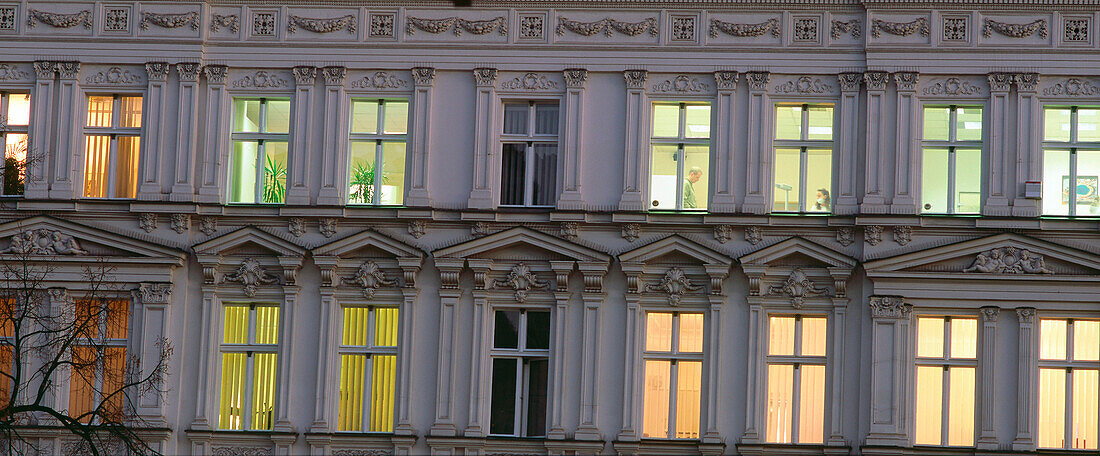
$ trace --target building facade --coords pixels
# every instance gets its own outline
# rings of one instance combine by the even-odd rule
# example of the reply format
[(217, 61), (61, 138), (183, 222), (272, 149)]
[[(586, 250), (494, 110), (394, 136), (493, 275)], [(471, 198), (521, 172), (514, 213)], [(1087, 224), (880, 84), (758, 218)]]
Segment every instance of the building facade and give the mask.
[[(475, 1), (467, 8), (440, 1), (0, 1), (0, 134), (6, 149), (0, 201), (0, 255), (26, 254), (57, 269), (47, 282), (52, 305), (66, 306), (87, 289), (79, 271), (88, 264), (112, 264), (115, 300), (127, 308), (126, 330), (111, 337), (132, 356), (151, 356), (165, 339), (174, 347), (165, 396), (132, 394), (125, 400), (166, 454), (970, 454), (1096, 454), (1100, 417), (1100, 77), (1099, 2), (1048, 0), (990, 2), (641, 0)], [(86, 407), (102, 399), (71, 385), (58, 385), (53, 400), (60, 409)], [(62, 453), (68, 440), (42, 432), (43, 452)]]

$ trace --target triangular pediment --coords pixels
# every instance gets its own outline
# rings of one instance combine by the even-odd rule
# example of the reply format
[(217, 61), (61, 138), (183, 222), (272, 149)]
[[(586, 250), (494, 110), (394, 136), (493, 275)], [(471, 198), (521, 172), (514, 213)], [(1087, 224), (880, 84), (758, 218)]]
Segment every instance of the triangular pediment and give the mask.
[(1018, 277), (1022, 274), (1053, 275), (1100, 275), (1100, 255), (1084, 251), (1048, 241), (1013, 233), (1003, 233), (866, 262), (865, 267), (869, 274), (910, 273), (962, 273), (1007, 275)]
[(696, 263), (716, 265), (729, 265), (733, 262), (729, 256), (691, 240), (675, 234), (636, 248), (618, 255), (620, 262), (626, 263), (631, 262), (653, 264), (659, 263), (680, 264), (695, 262)]
[(313, 256), (364, 257), (376, 257), (385, 256), (401, 258), (421, 258), (425, 255), (421, 250), (372, 229), (368, 229), (353, 235), (327, 243), (312, 250)]
[(263, 255), (288, 256), (304, 257), (307, 252), (304, 248), (292, 242), (252, 226), (248, 226), (193, 245), (194, 252), (200, 254), (254, 256)]
[(775, 267), (779, 266), (800, 267), (826, 267), (855, 268), (856, 260), (844, 254), (801, 237), (793, 237), (740, 257), (738, 261), (744, 265), (766, 266)]
[(182, 261), (186, 254), (180, 249), (166, 246), (149, 240), (138, 239), (145, 236), (136, 233), (126, 234), (115, 231), (110, 231), (53, 217), (42, 215), (0, 224), (0, 254), (43, 256), (73, 259), (103, 257), (138, 259), (162, 259), (174, 263)]
[(510, 229), (436, 250), (432, 254), (440, 258), (491, 258), (517, 260), (570, 260), (582, 262), (610, 262), (610, 257), (606, 254), (585, 246), (525, 227), (516, 227)]

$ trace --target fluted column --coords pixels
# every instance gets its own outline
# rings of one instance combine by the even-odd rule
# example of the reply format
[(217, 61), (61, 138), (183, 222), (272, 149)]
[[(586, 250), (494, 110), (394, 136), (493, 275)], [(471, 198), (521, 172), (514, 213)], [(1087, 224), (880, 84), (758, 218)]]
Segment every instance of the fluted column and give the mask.
[(405, 206), (416, 207), (425, 207), (432, 206), (428, 188), (429, 164), (429, 138), (431, 114), (430, 108), (431, 104), (432, 85), (434, 81), (435, 69), (428, 67), (414, 67), (411, 72), (414, 83), (414, 89), (410, 103), (410, 113), (412, 121), (412, 127), (407, 138), (407, 156), (410, 161), (409, 167), (410, 175), (408, 184), (409, 188), (405, 201)]
[(288, 178), (286, 196), (286, 205), (309, 205), (311, 198), (309, 184), (309, 169), (315, 146), (312, 133), (313, 123), (313, 91), (316, 81), (317, 68), (310, 66), (297, 66), (292, 69), (295, 80), (295, 89), (292, 107), (292, 123), (291, 144), (289, 154)]
[(898, 72), (893, 75), (897, 88), (896, 115), (897, 115), (895, 132), (896, 136), (894, 190), (890, 208), (890, 213), (907, 215), (919, 213), (919, 196), (917, 192), (918, 187), (920, 164), (919, 142), (916, 136), (918, 122), (920, 118), (920, 108), (916, 93), (919, 74), (915, 72)]
[(857, 150), (860, 125), (859, 108), (858, 104), (860, 87), (863, 79), (863, 73), (848, 72), (839, 74), (838, 79), (841, 91), (838, 109), (839, 113), (839, 127), (837, 131), (837, 147), (839, 168), (837, 178), (837, 196), (833, 208), (834, 213), (839, 215), (856, 214), (859, 210), (856, 189), (856, 181), (860, 170)]
[(49, 197), (49, 183), (48, 179), (53, 141), (51, 128), (54, 124), (54, 107), (55, 99), (54, 94), (57, 63), (52, 61), (34, 61), (34, 68), (36, 75), (36, 80), (32, 95), (32, 115), (28, 143), (28, 154), (24, 196), (28, 199), (37, 199)]
[(170, 68), (169, 64), (165, 62), (150, 62), (145, 64), (147, 75), (148, 83), (142, 124), (144, 128), (140, 160), (141, 174), (137, 194), (137, 200), (154, 201), (163, 199), (161, 174), (167, 172), (167, 167), (162, 164), (167, 161), (165, 143), (165, 119), (167, 112), (167, 79)]
[(648, 73), (645, 69), (631, 69), (623, 72), (626, 89), (626, 118), (623, 161), (623, 191), (618, 204), (618, 209), (622, 211), (642, 211), (647, 208), (645, 189), (646, 172), (649, 164), (642, 162), (643, 155), (642, 148), (646, 147), (649, 112), (647, 99), (644, 88)]
[(322, 75), (324, 79), (325, 93), (323, 123), (324, 133), (321, 152), (321, 186), (317, 201), (318, 205), (343, 205), (346, 185), (345, 179), (347, 166), (348, 134), (348, 104), (346, 100), (344, 83), (347, 70), (341, 66), (329, 66), (322, 69)]
[(203, 153), (201, 163), (201, 181), (197, 201), (205, 203), (219, 203), (225, 201), (225, 193), (223, 189), (228, 168), (228, 150), (230, 138), (232, 101), (226, 86), (228, 67), (223, 65), (207, 65), (203, 69), (206, 80), (206, 100)]
[(83, 149), (81, 140), (83, 115), (79, 112), (82, 105), (78, 79), (80, 62), (66, 61), (56, 63), (60, 77), (57, 103), (58, 121), (56, 153), (53, 157), (52, 169), (53, 175), (50, 184), (49, 195), (51, 199), (72, 199), (80, 196), (80, 186), (74, 186), (73, 179), (76, 172), (74, 165), (81, 156)]
[(474, 73), (476, 88), (475, 119), (473, 162), (473, 187), (468, 202), (469, 209), (492, 209), (495, 205), (492, 179), (500, 177), (494, 177), (493, 168), (493, 139), (495, 131), (495, 82), (498, 71), (494, 68), (474, 68)]
[(864, 80), (867, 87), (866, 129), (865, 192), (860, 208), (861, 213), (881, 214), (887, 212), (885, 193), (886, 168), (884, 158), (885, 148), (888, 152), (889, 146), (885, 143), (886, 129), (886, 115), (887, 111), (884, 98), (889, 78), (889, 73), (882, 71), (869, 71), (864, 73)]
[(734, 183), (740, 180), (734, 174), (739, 167), (734, 164), (734, 133), (737, 119), (736, 115), (737, 103), (736, 90), (739, 74), (735, 71), (723, 71), (714, 72), (715, 79), (717, 86), (717, 99), (714, 107), (716, 123), (712, 130), (714, 139), (712, 153), (715, 168), (714, 197), (709, 206), (711, 212), (734, 213), (737, 209), (735, 198)]
[(198, 102), (200, 63), (186, 62), (175, 65), (179, 76), (179, 84), (176, 108), (179, 112), (177, 127), (174, 179), (171, 189), (170, 200), (175, 201), (189, 202), (194, 200), (195, 190), (193, 181), (194, 171), (194, 166), (198, 152), (199, 107)]
[(983, 215), (996, 216), (1011, 216), (1010, 198), (1015, 200), (1016, 194), (1011, 178), (1015, 171), (1012, 167), (1013, 160), (1008, 157), (1006, 144), (1009, 136), (1014, 126), (1010, 124), (1007, 109), (1007, 102), (1012, 80), (1012, 73), (989, 73), (988, 77), (990, 92), (988, 143), (989, 194), (982, 209)]
[(588, 75), (588, 70), (582, 68), (564, 69), (563, 74), (566, 85), (566, 90), (562, 108), (564, 119), (560, 133), (560, 146), (559, 155), (563, 189), (558, 199), (557, 208), (563, 210), (584, 210), (584, 202), (582, 194), (583, 164), (583, 114), (585, 85)]
[(1037, 73), (1019, 73), (1014, 75), (1017, 91), (1016, 156), (1017, 169), (1016, 176), (1017, 186), (1016, 197), (1013, 201), (1012, 215), (1018, 217), (1034, 217), (1039, 215), (1039, 200), (1024, 198), (1024, 189), (1023, 182), (1032, 181), (1042, 181), (1042, 165), (1041, 130), (1043, 123), (1041, 102), (1038, 97), (1037, 88), (1039, 77)]
[(1035, 451), (1036, 414), (1037, 401), (1033, 393), (1037, 381), (1036, 356), (1034, 352), (1037, 344), (1033, 340), (1033, 329), (1036, 309), (1032, 308), (1015, 308), (1019, 324), (1017, 365), (1018, 363), (1018, 388), (1016, 401), (1017, 407), (1017, 433), (1012, 445), (1013, 451)]
[(764, 163), (771, 163), (770, 138), (770, 127), (772, 114), (767, 95), (767, 85), (770, 80), (770, 72), (755, 71), (745, 73), (749, 91), (747, 131), (747, 160), (745, 166), (745, 197), (742, 207), (743, 212), (755, 214), (765, 214), (771, 210), (767, 197), (771, 192), (768, 186), (772, 180), (765, 170), (771, 168)]

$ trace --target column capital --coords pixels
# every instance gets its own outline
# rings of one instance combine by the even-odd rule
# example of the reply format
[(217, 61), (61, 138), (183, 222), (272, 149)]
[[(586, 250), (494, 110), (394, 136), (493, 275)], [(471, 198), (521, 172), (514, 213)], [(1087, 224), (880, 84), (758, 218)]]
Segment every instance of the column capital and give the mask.
[(312, 66), (294, 66), (292, 72), (297, 86), (311, 86), (315, 83), (317, 68)]
[(166, 81), (171, 66), (166, 62), (146, 62), (145, 67), (149, 82), (162, 82)]
[(60, 75), (61, 79), (76, 80), (78, 77), (80, 66), (80, 62), (74, 61), (63, 61), (59, 62), (55, 62), (58, 71)]
[(429, 67), (415, 67), (411, 69), (411, 74), (414, 81), (414, 85), (418, 87), (429, 87), (434, 83), (435, 68)]
[(588, 70), (583, 68), (568, 68), (563, 70), (563, 76), (565, 80), (567, 88), (578, 88), (583, 89), (588, 77)]
[(980, 309), (984, 322), (996, 322), (998, 319), (1000, 308), (995, 306), (987, 306)]
[(714, 71), (714, 76), (718, 90), (721, 91), (731, 91), (736, 90), (736, 86), (739, 78), (739, 74), (737, 71), (725, 70)]
[(222, 65), (207, 65), (202, 69), (209, 84), (224, 84), (228, 71), (228, 66)]
[(475, 78), (475, 82), (478, 87), (489, 87), (493, 86), (497, 77), (497, 69), (488, 67), (473, 68), (473, 73)]
[(770, 72), (764, 71), (750, 71), (745, 73), (747, 83), (750, 90), (756, 92), (762, 92), (766, 90), (766, 86), (770, 80)]
[(176, 67), (181, 82), (194, 82), (198, 80), (201, 66), (198, 62), (182, 62), (177, 64)]
[(53, 61), (47, 61), (44, 60), (40, 61), (35, 61), (33, 64), (37, 79), (48, 79), (52, 80), (57, 70), (57, 63)]
[(644, 89), (644, 84), (648, 76), (648, 71), (643, 69), (628, 69), (623, 72), (625, 82), (628, 89)]
[(1032, 324), (1034, 320), (1034, 317), (1036, 309), (1028, 307), (1015, 308), (1015, 310), (1020, 324)]
[(919, 73), (915, 72), (898, 72), (893, 74), (898, 91), (915, 91), (919, 78)]
[(1037, 89), (1036, 88), (1039, 81), (1039, 73), (1016, 73), (1013, 78), (1019, 92), (1035, 93)]
[(1010, 90), (1013, 80), (1013, 73), (994, 72), (987, 75), (991, 93), (1006, 93)]
[(343, 85), (347, 72), (346, 67), (340, 66), (327, 66), (322, 69), (322, 73), (325, 79), (325, 85)]
[(884, 91), (889, 80), (889, 73), (885, 71), (871, 70), (873, 71), (867, 71), (863, 73), (864, 82), (865, 82), (869, 90), (880, 91)]
[(864, 74), (857, 72), (846, 72), (838, 74), (838, 79), (842, 92), (858, 92), (861, 84), (864, 78)]

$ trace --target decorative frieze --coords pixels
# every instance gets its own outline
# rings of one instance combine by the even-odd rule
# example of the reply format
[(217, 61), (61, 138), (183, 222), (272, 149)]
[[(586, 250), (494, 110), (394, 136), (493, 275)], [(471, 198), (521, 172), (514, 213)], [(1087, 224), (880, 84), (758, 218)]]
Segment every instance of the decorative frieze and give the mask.
[(93, 74), (85, 78), (85, 83), (100, 85), (104, 84), (117, 85), (137, 84), (141, 83), (142, 79), (139, 75), (131, 73), (129, 70), (124, 70), (119, 67), (112, 67), (110, 68)]
[(253, 74), (244, 76), (233, 82), (233, 88), (283, 88), (288, 87), (289, 82), (276, 74), (265, 71), (257, 71)]
[(904, 302), (904, 298), (900, 296), (871, 296), (869, 300), (873, 318), (892, 318), (894, 319), (906, 317), (910, 315), (912, 307)]
[(757, 37), (762, 36), (770, 32), (772, 36), (778, 38), (781, 32), (779, 19), (772, 18), (763, 22), (748, 24), (740, 24), (727, 22), (712, 18), (709, 29), (709, 35), (713, 38), (717, 38), (720, 33), (736, 37)]
[(377, 71), (360, 79), (356, 80), (351, 83), (351, 88), (362, 89), (404, 89), (408, 85), (407, 81), (398, 77), (394, 74), (384, 71)]
[(893, 35), (905, 37), (919, 32), (920, 36), (929, 36), (928, 18), (921, 17), (909, 22), (890, 22), (879, 19), (873, 19), (871, 36), (878, 39), (883, 32)]
[(234, 272), (223, 277), (223, 283), (230, 282), (240, 283), (245, 295), (249, 297), (255, 296), (257, 290), (260, 285), (275, 284), (279, 278), (271, 274), (261, 265), (259, 261), (253, 258), (246, 258)]
[(654, 37), (658, 34), (658, 23), (656, 18), (647, 18), (638, 22), (624, 22), (609, 18), (588, 22), (582, 22), (568, 19), (564, 17), (559, 17), (556, 32), (557, 36), (563, 36), (569, 31), (582, 36), (591, 36), (601, 32), (607, 37), (612, 37), (614, 32), (629, 36), (637, 36), (647, 32)]
[[(0, 81), (14, 81), (30, 79), (30, 73), (20, 70), (16, 65), (10, 64), (0, 64)], [(53, 71), (53, 66), (49, 64), (49, 68), (48, 72), (50, 77), (52, 77)]]
[(1007, 37), (1014, 38), (1024, 38), (1034, 35), (1044, 39), (1048, 36), (1047, 19), (1038, 19), (1029, 23), (1017, 24), (996, 21), (988, 18), (984, 20), (983, 32), (983, 36), (987, 38), (991, 37), (994, 32)]
[(28, 9), (27, 26), (33, 28), (40, 22), (56, 28), (71, 28), (81, 24), (86, 29), (92, 29), (92, 10), (84, 10), (74, 13), (68, 14), (52, 13), (35, 9)]
[(326, 19), (320, 18), (314, 18), (292, 15), (288, 15), (287, 33), (295, 33), (299, 27), (305, 30), (316, 33), (329, 33), (341, 30), (347, 30), (347, 32), (354, 35), (357, 29), (357, 18), (353, 15), (347, 15), (339, 17)]
[(360, 264), (355, 274), (351, 276), (340, 279), (344, 285), (355, 285), (361, 287), (363, 296), (368, 299), (372, 299), (377, 289), (384, 287), (396, 287), (397, 283), (396, 279), (387, 279), (383, 270), (374, 261), (368, 260)]
[(950, 77), (932, 84), (926, 87), (922, 91), (922, 95), (980, 95), (982, 91), (981, 87), (976, 86), (965, 80), (955, 77)]
[(698, 78), (686, 75), (679, 75), (667, 80), (656, 83), (652, 87), (652, 92), (663, 93), (703, 93), (711, 91), (708, 84), (701, 82)]
[(1100, 88), (1091, 83), (1090, 81), (1078, 78), (1069, 78), (1064, 81), (1056, 83), (1042, 91), (1043, 96), (1068, 96), (1072, 97), (1087, 96), (1094, 96), (1100, 93)]
[(503, 16), (485, 20), (471, 20), (455, 17), (436, 19), (421, 18), (410, 16), (406, 18), (406, 35), (414, 35), (417, 29), (432, 34), (437, 34), (452, 30), (455, 36), (461, 36), (464, 31), (476, 35), (484, 35), (494, 31), (503, 36), (507, 36), (507, 19)]
[[(142, 19), (138, 26), (143, 30), (149, 30), (151, 24), (162, 28), (173, 29), (189, 25), (192, 30), (198, 30), (200, 26), (198, 12), (191, 12), (175, 14), (162, 14), (143, 11), (141, 12)], [(212, 28), (214, 26), (212, 21)], [(213, 16), (218, 17), (218, 15)]]
[(240, 21), (239, 16), (235, 14), (222, 15), (216, 14), (212, 14), (210, 28), (211, 32), (218, 32), (222, 27), (229, 29), (230, 32), (235, 33), (239, 33)]
[(850, 35), (853, 38), (860, 38), (862, 35), (862, 22), (858, 19), (854, 19), (847, 21), (833, 20), (831, 24), (831, 31), (830, 35), (833, 40), (839, 39), (846, 34)]
[(535, 73), (526, 73), (525, 75), (505, 81), (500, 84), (501, 89), (510, 90), (524, 90), (528, 91), (543, 90), (558, 90), (560, 86), (558, 82), (550, 79), (546, 76)]
[(795, 80), (785, 82), (774, 87), (774, 92), (780, 94), (791, 94), (795, 93), (802, 94), (823, 94), (831, 92), (835, 89), (820, 79), (809, 76), (802, 76)]
[(44, 228), (38, 229), (29, 229), (13, 235), (7, 248), (0, 250), (0, 254), (41, 255), (88, 255), (89, 252), (81, 248), (77, 240), (71, 236), (56, 230), (51, 230)]
[(973, 272), (1007, 274), (1053, 274), (1051, 270), (1047, 269), (1043, 255), (1025, 249), (1008, 246), (989, 250), (978, 254), (971, 265), (961, 272)]

